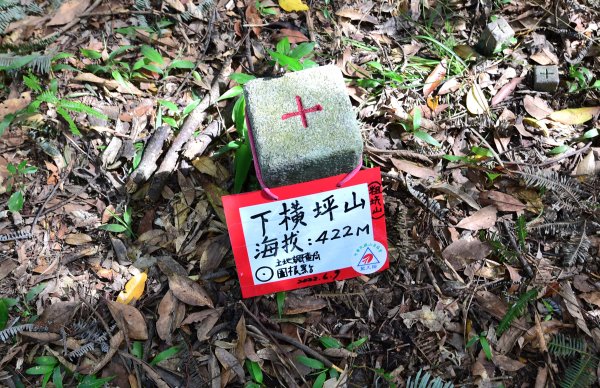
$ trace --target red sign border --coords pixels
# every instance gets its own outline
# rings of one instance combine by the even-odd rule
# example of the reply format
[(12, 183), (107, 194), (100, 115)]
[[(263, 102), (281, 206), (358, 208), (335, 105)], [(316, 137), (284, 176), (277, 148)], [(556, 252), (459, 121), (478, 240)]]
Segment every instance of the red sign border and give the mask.
[[(290, 290), (321, 284), (337, 280), (342, 280), (363, 275), (350, 266), (339, 270), (337, 274), (332, 271), (299, 277), (263, 284), (254, 284), (246, 246), (244, 234), (241, 224), (240, 208), (274, 201), (261, 191), (254, 192), (224, 196), (222, 200), (243, 298), (248, 298), (261, 295)], [(337, 185), (347, 174), (340, 175), (302, 183), (270, 189), (281, 201), (297, 197), (320, 193), (338, 188)], [(349, 187), (360, 184), (367, 183), (368, 185), (377, 184), (381, 187), (381, 175), (379, 167), (359, 171), (359, 172), (342, 187)], [(382, 244), (387, 252), (388, 249), (385, 216), (380, 216), (372, 219), (374, 240)], [(383, 190), (379, 194), (370, 192), (372, 216), (377, 205), (374, 200), (376, 194), (380, 196), (380, 213), (384, 215)], [(375, 273), (380, 272), (389, 267), (389, 257), (387, 257), (384, 266)]]

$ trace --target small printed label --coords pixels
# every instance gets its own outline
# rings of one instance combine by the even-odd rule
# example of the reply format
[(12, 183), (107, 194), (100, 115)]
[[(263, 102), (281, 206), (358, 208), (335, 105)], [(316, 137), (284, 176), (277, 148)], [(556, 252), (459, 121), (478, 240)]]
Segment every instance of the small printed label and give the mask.
[(343, 175), (272, 189), (279, 199), (270, 201), (262, 192), (256, 192), (222, 197), (243, 297), (249, 297), (314, 285), (376, 272), (388, 267), (383, 196), (379, 168), (360, 171), (341, 189), (335, 185), (345, 176)]
[(380, 243), (376, 241), (369, 242), (359, 245), (354, 251), (355, 264), (353, 266), (354, 270), (362, 274), (370, 274), (379, 271), (387, 261), (387, 249)]

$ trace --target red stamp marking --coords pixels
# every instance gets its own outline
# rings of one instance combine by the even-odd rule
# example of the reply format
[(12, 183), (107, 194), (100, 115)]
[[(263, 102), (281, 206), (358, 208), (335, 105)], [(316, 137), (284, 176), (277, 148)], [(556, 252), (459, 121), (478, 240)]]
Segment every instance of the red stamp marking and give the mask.
[(317, 104), (310, 108), (304, 109), (300, 96), (295, 97), (297, 103), (298, 111), (289, 113), (282, 115), (282, 121), (292, 117), (299, 116), (301, 117), (302, 124), (304, 128), (308, 127), (307, 119), (306, 117), (306, 113), (311, 113), (313, 112), (322, 111), (323, 109), (321, 105)]

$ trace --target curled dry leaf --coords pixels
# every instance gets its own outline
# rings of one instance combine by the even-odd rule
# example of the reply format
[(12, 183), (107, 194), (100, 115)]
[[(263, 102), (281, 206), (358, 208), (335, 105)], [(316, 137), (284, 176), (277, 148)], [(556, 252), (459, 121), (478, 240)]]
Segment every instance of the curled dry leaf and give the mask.
[(215, 350), (215, 355), (223, 367), (227, 370), (232, 370), (237, 376), (240, 381), (244, 383), (244, 369), (236, 358), (236, 357), (226, 350), (218, 347)]
[(255, 35), (259, 37), (261, 30), (260, 26), (263, 22), (256, 7), (256, 0), (250, 0), (246, 2), (246, 9), (245, 14), (247, 23), (254, 26), (251, 27)]
[(596, 169), (595, 162), (594, 152), (589, 152), (579, 163), (575, 171), (575, 175), (579, 176), (590, 175), (594, 174)]
[(533, 97), (529, 95), (525, 96), (523, 101), (524, 107), (528, 114), (535, 118), (535, 119), (540, 120), (545, 118), (550, 115), (553, 111), (548, 105), (545, 101), (538, 97)]
[(459, 89), (461, 85), (457, 78), (452, 78), (442, 84), (437, 94), (442, 95), (450, 93), (455, 91)]
[(494, 205), (499, 211), (512, 212), (518, 212), (523, 211), (527, 206), (521, 202), (516, 198), (508, 194), (497, 191), (491, 191), (485, 191), (480, 193), (479, 198), (480, 202), (484, 205)]
[(404, 320), (404, 324), (409, 328), (416, 322), (420, 322), (431, 331), (442, 331), (445, 322), (449, 321), (449, 319), (443, 311), (432, 311), (428, 305), (424, 305), (421, 310), (413, 311), (405, 313), (400, 314), (400, 317)]
[(185, 315), (185, 307), (173, 294), (170, 289), (165, 295), (161, 301), (158, 308), (158, 313), (159, 317), (156, 323), (156, 328), (158, 336), (170, 345), (172, 342), (172, 334), (174, 329), (178, 328)]
[(197, 336), (199, 341), (204, 341), (208, 339), (208, 334), (212, 329), (218, 320), (222, 313), (223, 309), (221, 307), (216, 309), (208, 309), (193, 313), (186, 317), (180, 326), (193, 324), (194, 323), (199, 323), (196, 325), (197, 331)]
[(189, 305), (198, 306), (208, 306), (213, 307), (213, 303), (206, 291), (196, 282), (188, 278), (175, 273), (168, 276), (169, 282), (169, 287), (177, 299)]
[(582, 124), (590, 120), (594, 117), (600, 115), (600, 105), (595, 107), (591, 107), (577, 108), (568, 109), (552, 112), (549, 117), (552, 120), (563, 124), (570, 125), (577, 125)]
[(125, 324), (126, 328), (126, 332), (129, 338), (139, 340), (144, 340), (148, 339), (148, 332), (145, 320), (139, 310), (132, 306), (107, 300), (107, 305), (113, 317), (118, 325)]
[(497, 210), (495, 206), (490, 205), (476, 212), (472, 215), (468, 217), (461, 220), (455, 227), (460, 228), (476, 231), (476, 230), (487, 229), (491, 227), (495, 224), (497, 217)]
[(404, 160), (400, 160), (398, 159), (392, 158), (392, 163), (398, 170), (403, 171), (415, 177), (420, 178), (436, 177), (438, 175), (431, 169), (426, 167), (420, 166), (415, 163)]
[(467, 95), (466, 104), (467, 110), (471, 113), (475, 115), (480, 115), (485, 113), (489, 111), (489, 106), (485, 95), (477, 83), (474, 83)]
[(442, 59), (442, 60), (434, 69), (429, 75), (425, 81), (423, 88), (423, 95), (426, 99), (440, 84), (446, 76), (447, 72), (447, 63), (446, 59)]
[(491, 99), (491, 106), (495, 106), (503, 101), (512, 94), (516, 87), (523, 81), (524, 77), (518, 77), (514, 78), (502, 87), (495, 96)]

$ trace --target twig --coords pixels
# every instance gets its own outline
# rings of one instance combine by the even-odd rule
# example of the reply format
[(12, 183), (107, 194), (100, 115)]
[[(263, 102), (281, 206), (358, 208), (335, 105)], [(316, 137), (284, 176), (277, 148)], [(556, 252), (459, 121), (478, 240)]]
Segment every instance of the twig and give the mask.
[(207, 126), (198, 136), (188, 142), (186, 145), (183, 153), (184, 157), (191, 160), (197, 156), (200, 156), (212, 142), (215, 139), (219, 137), (224, 127), (219, 120), (215, 120), (210, 123)]
[(215, 75), (211, 89), (205, 96), (200, 103), (191, 113), (187, 118), (179, 133), (173, 142), (170, 148), (167, 152), (160, 166), (156, 172), (150, 186), (147, 197), (151, 202), (155, 202), (159, 198), (167, 178), (176, 167), (179, 156), (179, 152), (191, 137), (193, 133), (201, 124), (204, 120), (207, 114), (205, 112), (208, 107), (218, 99), (220, 74)]
[(164, 143), (170, 133), (170, 127), (166, 126), (161, 126), (153, 133), (145, 148), (143, 156), (137, 169), (132, 172), (126, 184), (126, 188), (129, 193), (132, 193), (136, 191), (139, 185), (149, 179), (157, 168), (157, 159), (161, 156)]
[(523, 267), (526, 273), (530, 278), (534, 276), (532, 269), (528, 262), (527, 262), (515, 240), (515, 239), (510, 229), (506, 220), (502, 220), (502, 224), (509, 239), (509, 241), (513, 249), (517, 252), (517, 256)]
[(475, 135), (480, 141), (486, 145), (486, 146), (491, 152), (495, 160), (504, 168), (504, 164), (495, 150), (491, 146), (484, 137), (475, 130), (469, 130), (469, 132)]

